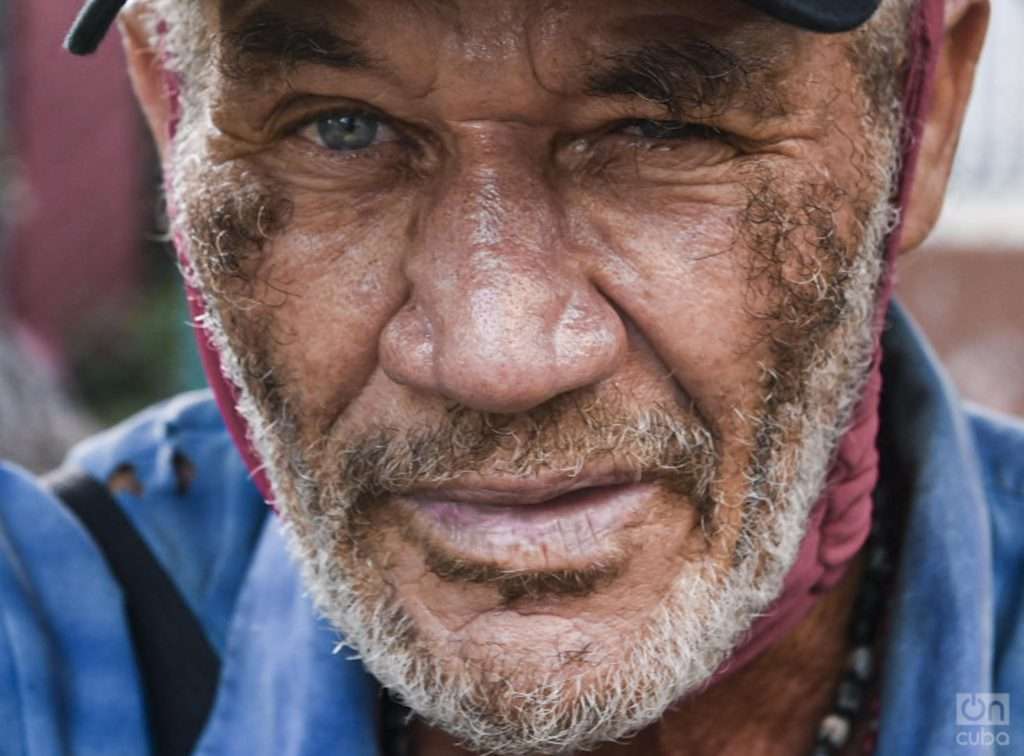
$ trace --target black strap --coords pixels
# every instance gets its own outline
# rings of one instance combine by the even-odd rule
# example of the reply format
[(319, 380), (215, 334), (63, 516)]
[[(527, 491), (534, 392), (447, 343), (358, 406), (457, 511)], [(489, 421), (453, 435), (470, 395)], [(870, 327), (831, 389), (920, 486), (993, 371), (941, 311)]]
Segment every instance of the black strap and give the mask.
[(158, 756), (187, 756), (195, 746), (212, 708), (218, 683), (220, 662), (197, 619), (172, 581), (106, 488), (86, 474), (74, 469), (61, 469), (47, 476), (44, 481), (86, 527), (103, 553), (123, 592), (136, 654), (144, 684), (155, 749)]

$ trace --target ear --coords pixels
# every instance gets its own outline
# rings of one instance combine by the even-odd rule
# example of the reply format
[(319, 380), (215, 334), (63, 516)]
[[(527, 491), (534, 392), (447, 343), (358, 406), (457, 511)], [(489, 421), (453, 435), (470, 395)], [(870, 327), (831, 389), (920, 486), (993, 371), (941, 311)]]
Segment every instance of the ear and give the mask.
[(162, 162), (166, 160), (171, 139), (173, 124), (177, 116), (177, 96), (168, 85), (172, 80), (164, 65), (162, 52), (152, 46), (149, 33), (139, 4), (131, 4), (117, 17), (130, 78), (135, 94), (155, 142)]
[(937, 66), (932, 103), (924, 125), (914, 184), (909, 203), (905, 209), (900, 245), (900, 253), (914, 249), (922, 243), (934, 227), (940, 214), (963, 122), (973, 85), (975, 72), (987, 29), (990, 9), (988, 0), (946, 0), (946, 16), (943, 46)]

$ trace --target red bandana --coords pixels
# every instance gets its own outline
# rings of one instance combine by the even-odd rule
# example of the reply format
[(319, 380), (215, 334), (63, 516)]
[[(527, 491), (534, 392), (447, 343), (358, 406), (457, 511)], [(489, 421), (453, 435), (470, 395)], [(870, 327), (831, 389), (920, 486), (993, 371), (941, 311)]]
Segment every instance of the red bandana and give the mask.
[[(872, 513), (872, 494), (878, 479), (878, 454), (876, 443), (879, 426), (879, 402), (882, 385), (881, 366), (881, 335), (893, 291), (893, 263), (897, 254), (901, 228), (896, 228), (887, 241), (886, 258), (888, 263), (875, 317), (875, 358), (863, 398), (855, 413), (853, 426), (842, 440), (823, 495), (813, 508), (795, 565), (786, 576), (782, 593), (767, 611), (755, 621), (746, 639), (716, 674), (711, 684), (734, 673), (793, 630), (815, 605), (820, 595), (838, 584), (869, 535)], [(924, 119), (927, 114), (935, 71), (944, 31), (944, 0), (921, 0), (911, 27), (909, 76), (904, 99), (905, 130), (903, 164), (898, 197), (899, 208), (906, 209), (916, 168)]]

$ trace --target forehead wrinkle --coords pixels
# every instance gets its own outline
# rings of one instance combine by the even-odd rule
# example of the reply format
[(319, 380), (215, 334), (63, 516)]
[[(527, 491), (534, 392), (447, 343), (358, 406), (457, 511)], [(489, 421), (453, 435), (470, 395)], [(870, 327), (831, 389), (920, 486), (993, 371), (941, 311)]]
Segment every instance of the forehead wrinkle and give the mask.
[[(782, 117), (790, 111), (780, 84), (784, 69), (791, 67), (798, 42), (783, 25), (773, 21), (698, 18), (694, 15), (630, 13), (611, 22), (580, 25), (573, 12), (576, 7), (561, 0), (531, 0), (525, 4), (533, 9), (522, 21), (519, 52), (530, 79), (549, 95), (636, 98), (659, 102), (672, 115), (713, 115), (729, 106), (761, 116)], [(237, 80), (265, 85), (275, 76), (285, 81), (296, 66), (320, 64), (346, 70), (361, 69), (396, 80), (402, 75), (392, 68), (389, 55), (371, 55), (369, 48), (375, 34), (392, 34), (386, 30), (368, 28), (370, 9), (361, 3), (345, 0), (287, 2), (283, 0), (215, 0), (222, 15), (219, 63), (229, 63), (224, 73)], [(381, 5), (403, 7), (412, 13), (402, 19), (407, 34), (423, 33), (432, 25), (406, 24), (417, 16), (431, 17), (458, 35), (470, 31), (463, 26), (464, 9), (460, 0), (392, 0)], [(418, 96), (424, 96), (438, 86), (436, 64), (427, 84), (419, 81)], [(484, 61), (465, 61), (478, 76), (491, 76)], [(427, 74), (422, 61), (417, 73)], [(372, 49), (383, 49), (377, 40)], [(350, 25), (338, 17), (353, 19)]]
[(326, 15), (330, 11), (340, 11), (350, 16), (355, 20), (362, 20), (363, 14), (356, 3), (346, 0), (276, 0), (217, 0), (218, 15), (223, 28), (240, 23), (248, 16), (258, 13), (263, 10), (275, 10), (283, 16), (297, 13), (301, 15)]
[(336, 31), (330, 17), (342, 15), (351, 19), (351, 28), (355, 28), (362, 14), (349, 0), (332, 0), (332, 11), (329, 15), (320, 3), (283, 4), (274, 0), (226, 0), (221, 6), (218, 40), (219, 53), (218, 64), (223, 73), (233, 78), (261, 78), (274, 70), (284, 73), (302, 64), (319, 65), (344, 70), (377, 68), (379, 64), (354, 37)]

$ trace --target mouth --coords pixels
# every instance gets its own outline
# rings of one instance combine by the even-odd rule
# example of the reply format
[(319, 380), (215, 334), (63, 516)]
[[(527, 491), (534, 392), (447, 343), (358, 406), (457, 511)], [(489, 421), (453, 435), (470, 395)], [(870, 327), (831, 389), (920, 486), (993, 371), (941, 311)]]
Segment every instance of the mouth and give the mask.
[(586, 568), (597, 562), (607, 562), (621, 555), (622, 533), (650, 518), (660, 490), (659, 483), (635, 474), (610, 473), (527, 480), (479, 479), (413, 492), (400, 500), (400, 505), (411, 517), (411, 527), (433, 547), (466, 562), (480, 562), (515, 571)]

